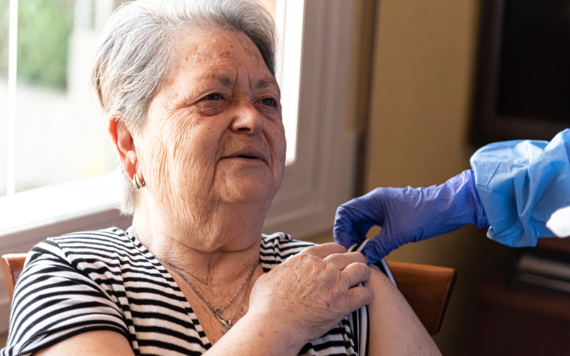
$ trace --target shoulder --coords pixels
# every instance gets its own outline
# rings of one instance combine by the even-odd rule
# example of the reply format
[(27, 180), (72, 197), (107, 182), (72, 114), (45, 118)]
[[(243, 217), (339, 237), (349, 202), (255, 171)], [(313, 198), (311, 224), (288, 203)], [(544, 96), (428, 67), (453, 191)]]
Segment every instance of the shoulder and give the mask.
[(134, 249), (133, 243), (129, 236), (121, 229), (115, 227), (111, 227), (106, 229), (75, 232), (56, 237), (49, 237), (35, 247), (41, 247), (45, 243), (58, 246), (64, 253), (68, 254), (77, 251), (89, 251), (96, 252), (102, 249), (109, 250), (126, 251)]
[[(103, 297), (115, 303), (119, 300), (118, 290), (124, 290), (125, 277), (130, 273), (137, 272), (144, 274), (148, 270), (152, 270), (150, 263), (132, 237), (119, 228), (113, 227), (101, 230), (76, 232), (56, 237), (50, 237), (34, 246), (28, 254), (25, 265), (15, 290), (15, 297), (25, 295), (24, 291), (28, 288), (35, 288), (34, 284), (39, 280), (45, 281), (64, 282), (66, 291), (88, 288), (95, 290)], [(44, 293), (37, 289), (36, 293)]]
[(378, 269), (371, 268), (371, 275), (365, 286), (372, 289), (376, 295), (372, 303), (367, 306), (369, 313), (369, 341), (368, 348), (370, 356), (381, 355), (441, 355), (432, 339), (406, 300), (391, 279)]
[(76, 232), (56, 237), (50, 237), (34, 246), (29, 252), (21, 275), (16, 288), (16, 292), (31, 286), (35, 280), (49, 280), (66, 281), (74, 286), (78, 284), (102, 287), (106, 285), (105, 280), (111, 279), (116, 282), (120, 281), (121, 271), (128, 265), (132, 265), (134, 260), (141, 260), (145, 258), (138, 250), (134, 243), (124, 231), (115, 227), (101, 230)]
[(299, 253), (307, 248), (315, 245), (314, 243), (292, 239), (290, 235), (280, 232), (269, 235), (262, 234), (260, 257), (264, 269), (270, 269), (282, 263), (288, 258)]
[(42, 260), (52, 260), (56, 259), (62, 262), (66, 262), (80, 269), (88, 264), (99, 262), (103, 264), (111, 263), (121, 257), (135, 256), (139, 254), (133, 240), (122, 230), (115, 227), (99, 230), (75, 232), (56, 237), (50, 237), (36, 245), (30, 250), (26, 264), (33, 261)]
[(122, 253), (113, 240), (121, 241), (120, 235), (122, 230), (113, 228), (103, 230), (80, 232), (46, 239), (38, 244), (29, 252), (24, 268), (16, 284), (11, 309), (10, 333), (6, 350), (12, 354), (29, 354), (47, 347), (81, 332), (104, 330), (114, 331), (128, 338), (129, 333), (125, 319), (125, 314), (120, 305), (119, 298), (123, 295), (120, 274), (114, 272), (121, 267), (113, 263), (114, 259)]

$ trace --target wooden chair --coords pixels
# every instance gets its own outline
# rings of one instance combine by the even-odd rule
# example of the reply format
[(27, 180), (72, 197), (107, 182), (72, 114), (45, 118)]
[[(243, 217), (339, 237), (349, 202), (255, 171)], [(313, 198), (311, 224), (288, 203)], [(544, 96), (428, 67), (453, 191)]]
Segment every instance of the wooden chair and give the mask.
[(27, 254), (7, 254), (2, 256), (0, 262), (6, 285), (10, 300), (11, 301), (13, 297), (14, 289), (17, 281), (23, 269)]
[[(456, 269), (391, 261), (387, 263), (393, 275), (399, 289), (430, 334), (434, 335), (439, 332), (450, 296), (456, 279)], [(8, 254), (1, 257), (1, 265), (10, 299), (12, 300), (15, 285), (21, 273), (27, 254)]]

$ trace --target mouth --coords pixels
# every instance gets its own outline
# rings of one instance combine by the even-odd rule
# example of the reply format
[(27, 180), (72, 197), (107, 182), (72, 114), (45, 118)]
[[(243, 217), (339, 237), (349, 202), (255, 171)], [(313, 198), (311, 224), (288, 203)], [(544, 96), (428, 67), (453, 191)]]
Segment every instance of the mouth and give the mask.
[(261, 161), (267, 164), (267, 160), (265, 156), (262, 152), (255, 150), (240, 150), (224, 157), (221, 159), (243, 159), (253, 161)]

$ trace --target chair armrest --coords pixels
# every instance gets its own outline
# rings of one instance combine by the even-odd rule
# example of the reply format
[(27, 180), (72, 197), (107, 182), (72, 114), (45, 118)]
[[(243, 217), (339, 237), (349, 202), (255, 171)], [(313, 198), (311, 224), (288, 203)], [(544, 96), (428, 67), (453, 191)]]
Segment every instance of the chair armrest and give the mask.
[(10, 301), (12, 300), (14, 291), (15, 285), (23, 269), (27, 254), (6, 254), (1, 257), (0, 262), (8, 293), (9, 295)]

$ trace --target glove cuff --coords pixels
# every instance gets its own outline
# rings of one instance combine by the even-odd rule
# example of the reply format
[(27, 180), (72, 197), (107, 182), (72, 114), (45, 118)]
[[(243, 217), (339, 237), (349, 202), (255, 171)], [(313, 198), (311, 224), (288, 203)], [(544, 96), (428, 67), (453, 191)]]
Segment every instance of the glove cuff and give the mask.
[(475, 213), (475, 220), (473, 225), (479, 228), (489, 228), (490, 226), (485, 212), (484, 207), (480, 198), (477, 191), (475, 181), (475, 175), (473, 170), (464, 171), (467, 173), (468, 179), (469, 192), (470, 192), (475, 202), (476, 208)]

